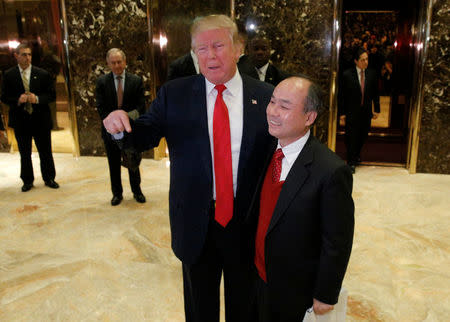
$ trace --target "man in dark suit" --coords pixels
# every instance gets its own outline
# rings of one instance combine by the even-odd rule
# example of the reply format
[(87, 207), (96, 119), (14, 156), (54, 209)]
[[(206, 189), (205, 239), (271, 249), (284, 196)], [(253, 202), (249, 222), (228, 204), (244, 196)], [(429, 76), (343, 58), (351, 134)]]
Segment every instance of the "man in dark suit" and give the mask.
[[(347, 152), (347, 161), (354, 174), (356, 165), (360, 162), (360, 154), (363, 146), (368, 136), (371, 124), (371, 118), (376, 119), (380, 111), (379, 95), (378, 90), (377, 74), (374, 70), (368, 69), (368, 53), (362, 48), (358, 48), (354, 54), (354, 59), (355, 67), (349, 69), (344, 71), (340, 87), (339, 96), (340, 109), (345, 116), (341, 116), (345, 121), (345, 141)], [(372, 103), (374, 112), (372, 110)]]
[[(136, 75), (126, 72), (126, 58), (125, 54), (121, 49), (113, 48), (107, 52), (106, 59), (111, 72), (102, 76), (97, 80), (96, 89), (96, 101), (97, 109), (102, 120), (106, 118), (110, 112), (119, 109), (125, 111), (131, 119), (135, 119), (145, 112), (145, 99), (142, 79)], [(102, 123), (102, 136), (105, 146), (109, 167), (111, 186), (113, 197), (111, 201), (112, 206), (119, 205), (123, 198), (123, 189), (121, 181), (121, 168), (122, 152), (106, 131)], [(130, 184), (135, 200), (140, 203), (145, 203), (146, 199), (141, 190), (140, 185), (141, 180), (140, 175), (139, 166), (128, 168)]]
[(249, 59), (240, 61), (238, 65), (240, 72), (248, 75), (256, 79), (267, 82), (275, 86), (280, 82), (289, 76), (287, 73), (279, 69), (270, 62), (271, 48), (269, 40), (266, 37), (256, 36), (250, 40), (248, 45)]
[(178, 78), (195, 75), (199, 73), (198, 66), (197, 58), (192, 50), (189, 53), (178, 58), (171, 63), (170, 63), (169, 67), (167, 81), (172, 80)]
[(18, 145), (21, 158), (21, 172), (20, 176), (23, 181), (22, 191), (25, 192), (30, 190), (33, 186), (34, 177), (31, 157), (32, 151), (32, 140), (33, 138), (39, 154), (42, 177), (46, 186), (56, 189), (60, 186), (54, 181), (55, 177), (55, 169), (51, 146), (51, 137), (52, 121), (48, 103), (55, 100), (55, 93), (49, 73), (42, 69), (31, 65), (31, 48), (26, 44), (20, 44), (16, 49), (14, 54), (19, 66), (13, 67), (5, 72), (3, 80), (2, 94), (1, 98), (3, 102), (9, 105), (9, 127), (13, 128)]
[(240, 46), (237, 42), (237, 27), (229, 17), (222, 15), (212, 15), (195, 19), (191, 29), (192, 47), (198, 57), (201, 74), (168, 82), (161, 87), (157, 97), (146, 114), (130, 124), (128, 116), (120, 110), (112, 113), (103, 121), (107, 130), (118, 138), (126, 131), (123, 144), (142, 150), (156, 146), (162, 137), (166, 138), (170, 156), (170, 179), (169, 208), (173, 251), (182, 262), (186, 321), (219, 322), (219, 296), (220, 282), (223, 272), (225, 295), (225, 315), (228, 322), (236, 321), (243, 322), (249, 319), (250, 284), (252, 258), (250, 229), (244, 219), (249, 207), (251, 196), (262, 168), (260, 161), (269, 139), (265, 110), (274, 87), (238, 73), (236, 63), (240, 54)]
[(354, 206), (352, 198), (352, 175), (349, 167), (334, 153), (316, 139), (309, 131), (318, 114), (321, 105), (320, 90), (315, 84), (303, 77), (291, 77), (281, 82), (275, 89), (267, 109), (267, 118), (270, 134), (275, 137), (269, 147), (265, 164), (265, 175), (261, 175), (249, 215), (250, 221), (258, 221), (255, 242), (255, 255), (256, 277), (255, 294), (258, 310), (259, 322), (288, 322), (301, 321), (307, 309), (313, 306), (315, 314), (323, 314), (331, 310), (337, 301), (351, 251), (354, 225)]

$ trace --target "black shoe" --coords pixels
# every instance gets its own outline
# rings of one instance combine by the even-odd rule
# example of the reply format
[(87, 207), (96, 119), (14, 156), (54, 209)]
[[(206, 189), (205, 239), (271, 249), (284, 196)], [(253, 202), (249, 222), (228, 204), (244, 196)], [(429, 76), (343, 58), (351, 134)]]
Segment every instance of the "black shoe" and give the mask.
[(114, 195), (111, 201), (111, 205), (114, 206), (119, 205), (121, 202), (123, 198), (122, 196), (118, 196)]
[(134, 199), (139, 203), (145, 203), (146, 201), (146, 200), (145, 196), (141, 193), (137, 194), (134, 194)]
[(57, 189), (59, 188), (59, 184), (57, 183), (53, 180), (48, 180), (50, 181), (46, 181), (45, 184), (47, 186), (53, 189)]
[(352, 174), (355, 174), (356, 168), (356, 166), (354, 165), (350, 165), (351, 170)]
[(22, 189), (21, 187), (22, 192), (26, 192), (30, 190), (31, 190), (32, 186), (33, 188), (33, 183), (25, 183), (22, 187)]

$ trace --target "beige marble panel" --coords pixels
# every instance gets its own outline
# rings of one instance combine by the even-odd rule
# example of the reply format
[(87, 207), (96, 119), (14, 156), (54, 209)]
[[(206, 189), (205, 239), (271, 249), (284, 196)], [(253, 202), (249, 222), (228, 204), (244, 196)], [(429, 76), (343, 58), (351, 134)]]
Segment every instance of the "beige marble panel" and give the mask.
[[(182, 290), (181, 265), (170, 250), (170, 232), (168, 218), (168, 176), (167, 159), (160, 161), (146, 159), (142, 161), (142, 189), (148, 200), (146, 204), (138, 204), (132, 198), (126, 172), (123, 170), (124, 200), (118, 207), (110, 207), (111, 195), (105, 157), (86, 157), (74, 158), (69, 154), (55, 154), (57, 178), (62, 188), (55, 190), (45, 187), (39, 173), (39, 160), (37, 154), (32, 154), (35, 171), (35, 188), (26, 193), (20, 192), (19, 165), (19, 154), (0, 153), (0, 321), (184, 321)], [(409, 175), (405, 169), (381, 167), (358, 167), (354, 179), (354, 195), (356, 210), (356, 227), (353, 251), (344, 283), (349, 292), (348, 321), (450, 321), (450, 224), (450, 176), (423, 174)]]

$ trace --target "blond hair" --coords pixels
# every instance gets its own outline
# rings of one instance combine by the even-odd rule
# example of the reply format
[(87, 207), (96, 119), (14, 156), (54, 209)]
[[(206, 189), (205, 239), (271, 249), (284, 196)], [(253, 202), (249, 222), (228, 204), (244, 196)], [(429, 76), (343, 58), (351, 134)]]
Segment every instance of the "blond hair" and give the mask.
[(233, 44), (239, 44), (239, 39), (238, 30), (236, 25), (234, 21), (229, 17), (225, 15), (219, 14), (221, 15), (212, 15), (197, 17), (193, 22), (191, 29), (191, 47), (194, 49), (195, 46), (194, 41), (195, 36), (200, 33), (205, 31), (217, 29), (226, 29), (228, 30)]

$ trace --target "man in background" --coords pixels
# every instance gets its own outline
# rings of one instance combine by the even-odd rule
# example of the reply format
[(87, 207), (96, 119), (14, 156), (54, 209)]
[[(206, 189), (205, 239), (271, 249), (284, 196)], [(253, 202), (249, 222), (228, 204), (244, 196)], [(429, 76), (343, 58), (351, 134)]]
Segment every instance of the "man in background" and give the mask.
[(20, 176), (23, 182), (22, 191), (25, 192), (30, 190), (33, 186), (34, 178), (32, 161), (31, 157), (32, 153), (32, 142), (33, 138), (39, 154), (41, 173), (46, 186), (55, 189), (59, 188), (59, 184), (54, 181), (56, 172), (55, 169), (51, 146), (51, 134), (52, 124), (49, 103), (55, 100), (55, 93), (51, 78), (48, 72), (40, 68), (31, 65), (32, 57), (31, 47), (27, 44), (20, 44), (15, 50), (14, 55), (18, 63), (18, 65), (7, 70), (4, 74), (2, 89), (1, 99), (4, 103), (9, 105), (9, 127), (13, 128), (18, 145), (21, 158), (21, 169)]
[(368, 68), (368, 53), (364, 48), (358, 48), (353, 55), (355, 66), (344, 71), (341, 82), (339, 96), (340, 109), (345, 116), (341, 116), (345, 119), (345, 141), (347, 153), (347, 161), (354, 174), (356, 166), (361, 160), (360, 156), (362, 148), (368, 136), (371, 124), (371, 119), (377, 119), (380, 109), (377, 72)]
[[(107, 52), (106, 59), (111, 72), (102, 76), (97, 80), (96, 89), (96, 103), (98, 112), (102, 120), (106, 118), (112, 111), (120, 109), (124, 111), (132, 119), (136, 119), (145, 112), (145, 99), (142, 79), (136, 75), (126, 72), (126, 57), (124, 52), (117, 48), (112, 48)], [(122, 151), (112, 139), (102, 124), (102, 136), (104, 143), (108, 161), (110, 176), (112, 194), (111, 205), (116, 206), (120, 204), (123, 198), (123, 189), (121, 179), (121, 171)], [(131, 189), (135, 200), (140, 203), (145, 203), (146, 199), (141, 190), (140, 186), (141, 180), (139, 166), (129, 167), (128, 171)]]
[(267, 38), (260, 36), (255, 36), (249, 41), (248, 45), (249, 59), (238, 64), (240, 71), (254, 78), (271, 84), (275, 86), (280, 82), (289, 76), (287, 73), (279, 69), (270, 62), (271, 48), (269, 40)]

